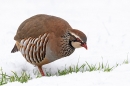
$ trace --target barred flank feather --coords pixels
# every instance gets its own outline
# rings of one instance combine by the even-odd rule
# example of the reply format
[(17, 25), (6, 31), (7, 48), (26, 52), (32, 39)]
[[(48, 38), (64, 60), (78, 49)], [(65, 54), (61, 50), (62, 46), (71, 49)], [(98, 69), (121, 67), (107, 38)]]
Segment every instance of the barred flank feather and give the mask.
[(33, 38), (29, 37), (31, 38), (21, 40), (20, 45), (20, 51), (27, 61), (33, 64), (38, 63), (39, 63), (45, 58), (46, 50), (46, 45), (48, 41), (48, 38), (49, 34), (45, 33), (45, 34), (41, 36), (41, 35), (37, 38)]

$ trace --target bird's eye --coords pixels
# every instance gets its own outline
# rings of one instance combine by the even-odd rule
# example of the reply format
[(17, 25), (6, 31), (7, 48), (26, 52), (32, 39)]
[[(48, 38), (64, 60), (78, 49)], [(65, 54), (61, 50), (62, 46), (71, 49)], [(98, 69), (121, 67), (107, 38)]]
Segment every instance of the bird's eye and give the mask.
[(76, 38), (76, 41), (82, 43), (82, 41), (78, 38)]

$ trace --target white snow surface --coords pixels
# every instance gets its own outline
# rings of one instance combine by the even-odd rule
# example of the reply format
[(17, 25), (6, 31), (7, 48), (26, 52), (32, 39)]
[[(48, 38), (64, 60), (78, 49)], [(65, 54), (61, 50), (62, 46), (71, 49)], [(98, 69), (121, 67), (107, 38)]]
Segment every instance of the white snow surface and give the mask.
[(104, 64), (108, 62), (111, 67), (117, 64), (122, 64), (123, 61), (127, 59), (130, 61), (130, 52), (129, 54), (130, 48), (130, 0), (0, 0), (0, 40), (1, 38), (0, 45), (0, 66), (6, 74), (11, 75), (13, 71), (19, 74), (23, 71), (25, 71), (33, 77), (33, 79), (24, 84), (17, 82), (9, 83), (4, 86), (15, 86), (20, 85), (27, 86), (31, 85), (32, 86), (67, 86), (65, 85), (74, 86), (130, 86), (130, 64), (126, 64), (119, 66), (110, 72), (94, 71), (95, 72), (74, 73), (63, 76), (54, 76), (48, 77), (46, 76), (38, 79), (34, 78), (33, 71), (39, 70), (37, 68), (30, 64), (26, 62), (26, 61), (22, 56), (20, 52), (12, 54), (11, 51), (15, 43), (14, 39), (13, 39), (20, 24), (26, 19), (34, 15), (39, 14), (47, 14), (57, 16), (62, 18), (69, 22), (69, 23), (73, 28), (78, 29), (82, 31), (86, 34), (88, 38), (87, 42), (88, 50), (86, 50), (83, 48), (77, 49), (73, 54), (69, 56), (43, 66), (43, 69), (53, 74), (57, 73), (57, 69), (63, 70), (66, 67), (77, 64), (81, 65), (87, 61), (90, 64), (97, 64), (102, 61)]

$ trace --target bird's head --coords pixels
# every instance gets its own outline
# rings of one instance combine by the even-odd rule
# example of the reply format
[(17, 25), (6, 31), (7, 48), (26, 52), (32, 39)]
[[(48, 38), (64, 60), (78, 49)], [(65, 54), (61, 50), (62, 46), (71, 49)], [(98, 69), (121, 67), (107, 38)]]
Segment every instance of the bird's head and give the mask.
[(88, 49), (86, 42), (87, 42), (87, 38), (85, 34), (82, 32), (78, 30), (74, 29), (73, 28), (70, 32), (70, 40), (71, 44), (74, 48), (78, 48), (83, 47), (86, 49)]

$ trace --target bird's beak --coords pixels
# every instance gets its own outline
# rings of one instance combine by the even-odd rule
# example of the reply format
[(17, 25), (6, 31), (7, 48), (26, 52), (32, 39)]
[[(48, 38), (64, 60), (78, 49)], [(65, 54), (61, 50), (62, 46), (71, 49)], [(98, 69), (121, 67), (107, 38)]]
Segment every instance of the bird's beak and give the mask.
[(87, 45), (85, 44), (87, 43), (82, 43), (81, 46), (87, 49), (88, 49)]

